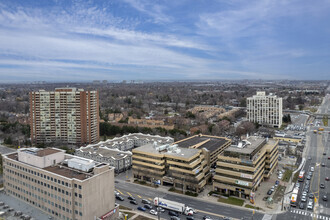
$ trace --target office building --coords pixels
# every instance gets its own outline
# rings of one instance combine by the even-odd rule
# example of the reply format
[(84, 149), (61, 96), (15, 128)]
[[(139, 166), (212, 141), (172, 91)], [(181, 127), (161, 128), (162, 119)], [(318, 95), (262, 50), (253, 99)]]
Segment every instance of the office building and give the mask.
[(233, 196), (238, 196), (238, 197), (254, 199), (254, 193), (260, 185), (264, 178), (269, 178), (272, 173), (273, 173), (278, 162), (278, 140), (268, 139), (257, 137), (249, 137), (248, 139), (238, 144), (238, 146), (232, 146), (224, 150), (218, 157), (216, 170), (216, 174), (213, 179), (213, 189), (223, 194)]
[(16, 152), (7, 154), (3, 156), (3, 169), (4, 189), (7, 194), (13, 196), (42, 210), (57, 219), (70, 220), (97, 219), (115, 219), (118, 215), (118, 206), (115, 206), (114, 189), (114, 169), (107, 164), (94, 162), (96, 161), (65, 154), (63, 150), (52, 148), (38, 149), (40, 148), (22, 148)]
[(99, 108), (98, 91), (84, 91), (83, 89), (69, 88), (58, 88), (53, 91), (48, 91), (40, 90), (37, 92), (30, 92), (30, 115), (31, 139), (34, 144), (49, 143), (53, 143), (75, 145), (79, 145), (87, 143), (97, 143), (99, 140)]
[(208, 163), (209, 166), (215, 165), (216, 162), (219, 154), (221, 153), (227, 148), (231, 145), (231, 140), (227, 138), (223, 137), (214, 136), (198, 134), (182, 140), (175, 142), (179, 147), (184, 148), (204, 149), (207, 154), (207, 158), (209, 158)]
[(282, 98), (278, 98), (277, 96), (272, 94), (266, 95), (266, 93), (264, 92), (257, 92), (257, 94), (252, 97), (247, 98), (247, 119), (251, 122), (256, 122), (262, 125), (264, 125), (276, 127), (281, 127), (282, 123)]
[(176, 144), (171, 144), (159, 145), (156, 143), (152, 144), (149, 144), (133, 149), (133, 156), (132, 167), (134, 178), (152, 183), (156, 183), (181, 189), (186, 193), (186, 190), (198, 192), (202, 190), (206, 183), (205, 175), (209, 172), (209, 167), (205, 158), (205, 149), (181, 148)]
[(82, 147), (78, 149), (75, 151), (75, 155), (81, 157), (94, 160), (95, 161), (104, 163), (108, 163), (110, 166), (115, 167), (115, 172), (118, 173), (125, 171), (131, 168), (132, 162), (132, 152), (128, 151), (121, 151), (116, 148), (112, 149), (109, 148), (104, 146), (94, 146), (96, 147), (89, 146), (85, 146), (87, 147)]

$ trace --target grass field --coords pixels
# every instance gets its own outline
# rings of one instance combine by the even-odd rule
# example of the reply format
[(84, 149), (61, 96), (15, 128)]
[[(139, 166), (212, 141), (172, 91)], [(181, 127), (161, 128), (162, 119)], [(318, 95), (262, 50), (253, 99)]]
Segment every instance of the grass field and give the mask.
[(283, 176), (283, 179), (282, 180), (286, 182), (290, 182), (289, 181), (292, 175), (292, 170), (288, 169), (289, 170), (286, 170)]
[(232, 205), (243, 206), (244, 202), (244, 200), (232, 197), (227, 197), (229, 198), (219, 198), (218, 201), (219, 202), (230, 204)]

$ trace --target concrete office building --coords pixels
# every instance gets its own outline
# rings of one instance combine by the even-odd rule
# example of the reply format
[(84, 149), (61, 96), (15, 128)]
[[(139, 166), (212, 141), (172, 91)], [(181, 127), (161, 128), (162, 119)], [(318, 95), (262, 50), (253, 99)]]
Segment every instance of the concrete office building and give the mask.
[(281, 127), (282, 123), (282, 98), (278, 98), (277, 96), (272, 94), (266, 95), (266, 93), (264, 92), (257, 92), (257, 94), (252, 97), (247, 98), (247, 119), (252, 122), (256, 122), (262, 125), (264, 125), (276, 127)]
[(257, 137), (249, 137), (248, 139), (238, 144), (238, 146), (232, 146), (224, 150), (224, 152), (218, 156), (216, 174), (214, 177), (213, 186), (214, 190), (221, 192), (223, 194), (236, 196), (244, 198), (249, 198), (254, 197), (253, 191), (254, 193), (262, 181), (273, 173), (278, 161), (278, 140), (268, 139)]
[(69, 88), (58, 88), (53, 91), (48, 91), (40, 90), (37, 92), (30, 92), (30, 116), (31, 138), (32, 142), (36, 144), (45, 143), (61, 143), (73, 145), (79, 145), (87, 143), (97, 143), (99, 140), (99, 106), (98, 91), (84, 91), (83, 89)]
[(206, 174), (210, 171), (206, 161), (204, 149), (179, 148), (177, 144), (168, 145), (170, 144), (161, 145), (155, 144), (149, 144), (133, 149), (133, 156), (132, 167), (134, 178), (153, 183), (157, 181), (162, 185), (172, 186), (176, 188), (181, 189), (185, 192), (186, 190), (199, 192), (206, 184)]
[(215, 165), (216, 162), (219, 154), (221, 153), (227, 148), (231, 145), (231, 140), (227, 138), (215, 136), (205, 135), (200, 134), (175, 142), (179, 147), (184, 148), (205, 149), (205, 151), (208, 155), (207, 158), (209, 158), (208, 165), (213, 166), (211, 165)]
[(118, 215), (118, 206), (115, 207), (114, 188), (114, 168), (109, 167), (109, 165), (104, 163), (97, 163), (92, 160), (82, 158), (66, 154), (61, 150), (53, 148), (37, 149), (39, 148), (23, 148), (16, 152), (7, 154), (3, 156), (3, 169), (4, 189), (7, 194), (13, 196), (42, 210), (57, 219), (69, 220), (90, 219), (115, 219)]
[(132, 162), (132, 152), (128, 151), (121, 151), (115, 148), (116, 149), (111, 149), (106, 147), (100, 146), (90, 147), (92, 146), (85, 146), (87, 147), (82, 147), (78, 149), (75, 151), (75, 155), (78, 156), (85, 158), (91, 159), (98, 162), (108, 163), (110, 166), (115, 167), (115, 172), (118, 173), (125, 171), (131, 168)]

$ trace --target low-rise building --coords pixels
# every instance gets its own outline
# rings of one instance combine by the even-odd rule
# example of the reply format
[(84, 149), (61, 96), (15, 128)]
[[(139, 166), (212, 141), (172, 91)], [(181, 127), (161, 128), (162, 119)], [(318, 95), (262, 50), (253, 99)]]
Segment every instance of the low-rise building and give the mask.
[(114, 168), (109, 167), (109, 165), (104, 163), (98, 163), (92, 160), (81, 158), (67, 154), (62, 150), (51, 148), (40, 149), (36, 148), (23, 148), (15, 152), (7, 154), (3, 156), (3, 170), (4, 190), (8, 195), (13, 196), (42, 210), (57, 219), (73, 220), (86, 219), (116, 219), (118, 216), (118, 206), (115, 206), (114, 189)]
[(170, 144), (161, 145), (155, 144), (149, 144), (133, 149), (133, 166), (132, 166), (134, 178), (153, 183), (157, 182), (158, 184), (175, 187), (185, 191), (187, 190), (199, 192), (206, 184), (206, 176), (209, 171), (209, 167), (205, 158), (205, 149), (181, 148), (176, 144), (168, 145)]
[(140, 127), (146, 127), (153, 128), (160, 127), (169, 130), (174, 129), (174, 125), (166, 125), (164, 121), (162, 120), (144, 119), (134, 119), (133, 117), (129, 117), (128, 122), (129, 125), (132, 125)]
[(216, 172), (213, 183), (213, 189), (227, 195), (231, 195), (246, 198), (254, 199), (254, 193), (257, 189), (262, 181), (273, 173), (278, 161), (278, 141), (273, 139), (267, 139), (259, 137), (249, 137), (248, 139), (238, 144), (238, 146), (232, 146), (224, 150), (218, 157)]
[(110, 166), (115, 167), (115, 172), (118, 173), (125, 171), (130, 168), (131, 168), (132, 162), (132, 152), (128, 151), (121, 151), (115, 148), (116, 149), (111, 149), (107, 147), (101, 146), (96, 146), (94, 147), (88, 146), (86, 147), (82, 147), (78, 149), (75, 151), (75, 155), (78, 156), (85, 158), (91, 159), (95, 161), (104, 163), (108, 163)]

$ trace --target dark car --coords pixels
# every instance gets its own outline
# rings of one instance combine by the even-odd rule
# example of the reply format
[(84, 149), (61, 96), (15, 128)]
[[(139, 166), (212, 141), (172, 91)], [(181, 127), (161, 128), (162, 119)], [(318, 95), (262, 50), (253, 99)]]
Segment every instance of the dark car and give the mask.
[(267, 195), (271, 195), (273, 192), (274, 191), (270, 190), (267, 192)]
[(121, 200), (119, 201), (124, 201), (124, 198), (122, 196), (116, 195), (116, 199)]
[(308, 175), (306, 178), (308, 180), (312, 179), (310, 178), (312, 177)]
[(151, 204), (150, 201), (146, 200), (147, 199), (142, 199), (142, 203), (145, 204)]
[(210, 219), (212, 218), (208, 216), (203, 216), (203, 220)]
[(174, 211), (170, 211), (167, 213), (171, 216), (175, 216), (178, 217), (180, 215), (176, 212)]
[(132, 196), (128, 196), (128, 199), (131, 200), (137, 200)]
[(314, 199), (314, 197), (313, 193), (310, 193), (308, 197), (311, 199)]
[(139, 205), (138, 204), (136, 200), (131, 200), (130, 203), (135, 205)]
[(147, 210), (143, 207), (140, 207), (140, 205), (137, 209), (142, 211), (146, 211)]
[(300, 203), (299, 207), (300, 209), (304, 209), (305, 207), (304, 203)]
[(146, 204), (145, 203), (144, 208), (148, 209), (152, 209), (152, 206), (148, 204)]
[(180, 220), (180, 218), (176, 216), (171, 216), (170, 220)]
[(189, 220), (194, 220), (194, 217), (192, 216), (187, 216), (186, 219)]
[(321, 166), (324, 167), (325, 167), (325, 163), (322, 163)]
[(326, 195), (325, 194), (322, 198), (323, 201), (328, 201), (328, 200)]
[(326, 152), (323, 152), (323, 155), (326, 155)]

